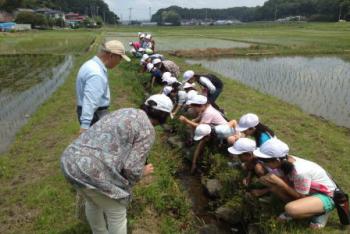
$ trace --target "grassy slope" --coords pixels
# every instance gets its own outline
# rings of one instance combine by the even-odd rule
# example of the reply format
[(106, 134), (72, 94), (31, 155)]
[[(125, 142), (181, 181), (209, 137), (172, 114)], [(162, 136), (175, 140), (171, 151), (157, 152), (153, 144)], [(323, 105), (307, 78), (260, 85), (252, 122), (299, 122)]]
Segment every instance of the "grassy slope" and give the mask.
[[(65, 181), (59, 168), (59, 161), (60, 155), (66, 146), (77, 136), (78, 126), (75, 113), (75, 77), (80, 65), (95, 53), (96, 47), (90, 52), (76, 57), (75, 65), (69, 77), (63, 86), (47, 101), (39, 109), (17, 136), (16, 140), (8, 153), (0, 156), (0, 203), (1, 207), (0, 218), (0, 233), (88, 233), (89, 228), (74, 219), (74, 191)], [(171, 174), (181, 160), (174, 160), (176, 154), (168, 150), (158, 141), (149, 161), (155, 164), (156, 171), (150, 186), (148, 181), (143, 181), (135, 190), (136, 197), (132, 207), (129, 222), (132, 229), (147, 231), (151, 233), (171, 233), (178, 232), (180, 228), (190, 231), (191, 221), (188, 203)], [(112, 109), (124, 107), (138, 106), (143, 96), (140, 78), (136, 71), (138, 67), (136, 63), (129, 64), (123, 63), (119, 69), (110, 72), (111, 88), (113, 100)]]

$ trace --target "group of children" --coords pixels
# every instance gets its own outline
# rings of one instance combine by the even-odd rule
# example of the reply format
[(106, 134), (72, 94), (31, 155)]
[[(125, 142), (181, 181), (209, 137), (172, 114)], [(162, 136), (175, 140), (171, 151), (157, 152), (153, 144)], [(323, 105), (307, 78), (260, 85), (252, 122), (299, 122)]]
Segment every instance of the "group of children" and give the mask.
[[(333, 196), (339, 190), (337, 185), (327, 172), (318, 164), (289, 154), (289, 149), (288, 145), (276, 137), (275, 132), (262, 123), (256, 114), (250, 113), (244, 115), (238, 120), (228, 120), (225, 116), (224, 111), (215, 102), (225, 86), (219, 78), (212, 74), (201, 75), (189, 70), (183, 73), (183, 79), (180, 83), (180, 69), (174, 62), (166, 59), (163, 55), (143, 53), (140, 63), (142, 71), (151, 73), (151, 80), (149, 86), (151, 90), (155, 84), (163, 85), (162, 94), (170, 97), (174, 104), (174, 108), (171, 117), (176, 118), (191, 129), (193, 140), (198, 142), (192, 161), (191, 171), (196, 172), (197, 163), (207, 142), (211, 139), (216, 138), (228, 145), (228, 152), (239, 160), (247, 175), (243, 182), (246, 187), (252, 182), (253, 175), (258, 177), (260, 182), (264, 184), (266, 188), (253, 190), (252, 195), (261, 196), (268, 193), (273, 193), (286, 202), (285, 211), (277, 218), (282, 221), (288, 221), (292, 219), (311, 218), (310, 227), (315, 228), (325, 228), (330, 212), (337, 206)], [(179, 112), (183, 113), (177, 117)]]
[(138, 35), (139, 40), (135, 42), (129, 42), (129, 45), (131, 48), (130, 52), (136, 57), (139, 57), (143, 55), (141, 54), (154, 54), (155, 50), (155, 42), (153, 39), (151, 34), (149, 33), (147, 33), (139, 32)]

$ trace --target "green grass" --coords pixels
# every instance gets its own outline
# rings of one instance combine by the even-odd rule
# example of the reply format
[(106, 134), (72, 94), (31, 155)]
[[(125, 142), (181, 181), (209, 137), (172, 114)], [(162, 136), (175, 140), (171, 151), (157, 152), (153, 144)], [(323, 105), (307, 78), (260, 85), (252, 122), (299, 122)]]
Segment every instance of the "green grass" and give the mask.
[(17, 33), (6, 33), (0, 34), (0, 54), (69, 54), (80, 54), (88, 50), (90, 45), (94, 42), (96, 36), (96, 31), (77, 30), (55, 31), (34, 31), (29, 32)]
[[(35, 54), (29, 55), (0, 55), (0, 80), (1, 84), (0, 91), (7, 89), (11, 91), (16, 91), (20, 92), (25, 90), (36, 84), (41, 82), (48, 77), (52, 77), (52, 68), (60, 64), (64, 60), (64, 56), (42, 55)], [(18, 66), (19, 63), (22, 66)]]

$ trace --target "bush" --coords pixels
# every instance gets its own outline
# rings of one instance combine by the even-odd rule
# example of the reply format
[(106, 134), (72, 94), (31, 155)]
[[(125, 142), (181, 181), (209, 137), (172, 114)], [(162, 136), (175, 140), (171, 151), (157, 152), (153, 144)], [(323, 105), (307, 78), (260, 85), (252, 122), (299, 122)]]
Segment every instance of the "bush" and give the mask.
[(31, 12), (22, 12), (18, 14), (15, 21), (17, 22), (15, 23), (30, 24), (33, 26), (31, 27), (44, 27), (49, 26), (49, 24), (48, 19), (44, 16), (40, 14), (36, 14)]

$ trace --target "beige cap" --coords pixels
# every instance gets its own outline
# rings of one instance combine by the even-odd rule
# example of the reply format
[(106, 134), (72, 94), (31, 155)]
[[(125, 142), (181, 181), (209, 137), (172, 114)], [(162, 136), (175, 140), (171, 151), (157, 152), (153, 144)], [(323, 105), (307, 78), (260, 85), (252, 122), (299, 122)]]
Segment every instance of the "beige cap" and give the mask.
[(131, 61), (129, 57), (125, 55), (125, 49), (123, 45), (120, 41), (114, 40), (113, 40), (105, 42), (102, 46), (102, 49), (107, 52), (109, 52), (115, 54), (121, 55), (123, 59), (129, 62)]

